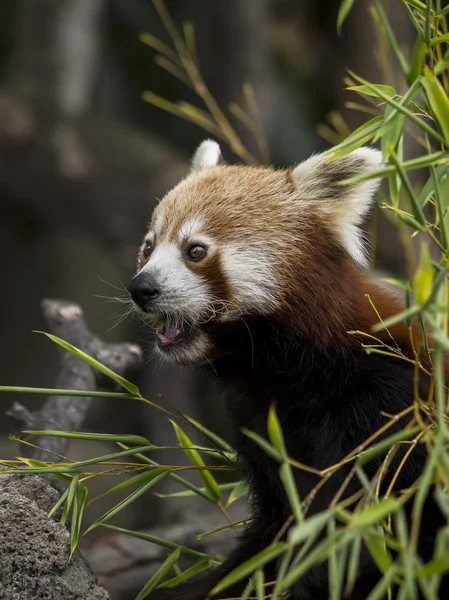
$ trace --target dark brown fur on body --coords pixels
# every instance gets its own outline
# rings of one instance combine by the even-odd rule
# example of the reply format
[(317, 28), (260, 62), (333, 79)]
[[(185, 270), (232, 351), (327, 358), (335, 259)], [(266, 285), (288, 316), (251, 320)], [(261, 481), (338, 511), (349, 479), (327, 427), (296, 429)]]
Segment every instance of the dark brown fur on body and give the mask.
[[(275, 405), (290, 457), (319, 471), (332, 466), (360, 446), (389, 420), (384, 414), (397, 414), (411, 406), (416, 393), (414, 365), (403, 358), (414, 360), (416, 350), (426, 367), (430, 366), (420, 348), (420, 335), (401, 324), (375, 335), (383, 343), (401, 351), (404, 357), (365, 353), (362, 343), (376, 343), (362, 334), (372, 334), (372, 325), (403, 310), (398, 297), (372, 281), (358, 267), (365, 262), (359, 227), (370, 206), (377, 183), (372, 181), (341, 187), (342, 180), (380, 167), (380, 153), (364, 148), (329, 164), (327, 157), (316, 156), (288, 171), (219, 166), (219, 149), (213, 142), (205, 142), (195, 155), (193, 172), (163, 199), (156, 210), (146, 240), (155, 249), (141, 263), (130, 294), (143, 311), (166, 317), (158, 334), (160, 354), (182, 363), (200, 365), (219, 378), (227, 395), (227, 406), (243, 475), (249, 483), (252, 523), (239, 537), (236, 549), (220, 567), (173, 589), (158, 590), (150, 596), (156, 600), (204, 600), (222, 577), (271, 544), (292, 514), (279, 474), (279, 466), (242, 432), (247, 428), (266, 438), (269, 407)], [(289, 592), (294, 600), (326, 600), (329, 596), (326, 564), (309, 571)], [(431, 497), (423, 513), (419, 551), (424, 560), (431, 558), (436, 530), (445, 523)], [(351, 469), (350, 463), (336, 471), (317, 492), (307, 512), (312, 515), (329, 507)], [(409, 487), (418, 479), (426, 459), (426, 447), (417, 443), (395, 483), (395, 491)], [(351, 600), (365, 599), (380, 575), (364, 552)], [(321, 476), (295, 468), (294, 474), (299, 496), (303, 501), (321, 480)], [(405, 451), (405, 445), (394, 454), (379, 491), (383, 494)], [(421, 371), (417, 387), (420, 398), (428, 398), (430, 379)], [(239, 597), (248, 581), (243, 581), (213, 598)], [(201, 244), (206, 250), (200, 262), (188, 260), (190, 245)], [(379, 457), (363, 467), (368, 477), (373, 479), (384, 457)], [(351, 496), (361, 486), (353, 476), (340, 498)], [(404, 427), (411, 417), (405, 416), (387, 431), (387, 436)], [(265, 581), (276, 579), (276, 564), (265, 567)], [(174, 321), (171, 310), (181, 313), (186, 321)], [(445, 579), (440, 596), (449, 595), (449, 583)]]
[[(409, 406), (413, 397), (413, 367), (404, 361), (383, 356), (367, 356), (353, 336), (343, 335), (321, 348), (302, 336), (302, 325), (296, 330), (290, 322), (257, 320), (246, 322), (252, 334), (244, 327), (216, 334), (227, 348), (226, 355), (214, 362), (213, 367), (228, 390), (227, 408), (234, 427), (237, 449), (241, 458), (241, 468), (250, 486), (253, 522), (241, 536), (237, 548), (224, 564), (204, 577), (173, 589), (154, 593), (156, 599), (202, 600), (217, 582), (234, 568), (270, 544), (289, 518), (291, 510), (278, 474), (278, 465), (270, 459), (242, 432), (243, 427), (267, 438), (266, 426), (269, 407), (274, 404), (283, 430), (288, 453), (292, 458), (317, 469), (324, 469), (336, 463), (361, 444), (388, 420), (380, 412), (396, 414)], [(369, 331), (365, 324), (377, 322), (365, 308), (364, 290), (372, 296), (374, 304), (391, 307), (381, 315), (386, 318), (397, 311), (397, 299), (363, 278), (358, 291), (360, 295), (353, 311), (353, 328)], [(327, 566), (323, 565), (305, 575), (291, 591), (292, 599), (328, 599)], [(445, 523), (431, 498), (424, 509), (423, 533), (419, 549), (424, 559), (430, 560), (436, 530)], [(328, 507), (350, 470), (347, 466), (333, 475), (312, 501), (308, 514), (314, 514)], [(396, 489), (406, 488), (414, 483), (421, 473), (426, 457), (424, 446), (417, 446), (397, 482)], [(365, 557), (366, 563), (350, 599), (361, 600), (367, 596), (379, 577), (376, 568)], [(297, 470), (295, 476), (299, 495), (304, 500), (321, 478), (316, 475)], [(243, 592), (244, 582), (219, 594), (217, 598), (237, 597)], [(405, 338), (396, 334), (395, 340), (405, 353), (411, 352), (407, 329)], [(400, 451), (395, 457), (385, 478), (385, 486), (389, 481), (403, 455)], [(372, 478), (380, 464), (380, 459), (368, 464), (364, 471)], [(355, 478), (341, 497), (348, 496), (360, 488)], [(266, 569), (266, 581), (275, 578), (277, 571), (274, 564)], [(406, 424), (407, 419), (402, 419), (388, 431), (389, 435)], [(424, 378), (421, 383), (421, 396), (427, 398), (428, 384)]]

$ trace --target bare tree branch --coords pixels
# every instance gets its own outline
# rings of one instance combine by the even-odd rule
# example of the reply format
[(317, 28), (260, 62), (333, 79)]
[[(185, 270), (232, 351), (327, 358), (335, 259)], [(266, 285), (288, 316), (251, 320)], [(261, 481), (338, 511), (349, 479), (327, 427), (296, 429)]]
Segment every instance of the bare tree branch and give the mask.
[[(43, 311), (52, 333), (92, 356), (122, 376), (126, 376), (140, 369), (142, 362), (142, 352), (138, 346), (130, 344), (106, 344), (91, 334), (87, 327), (81, 307), (77, 304), (62, 300), (44, 300), (42, 304)], [(88, 413), (92, 398), (61, 396), (50, 396), (40, 411), (30, 412), (20, 404), (16, 402), (7, 413), (14, 418), (21, 429), (44, 429), (78, 431)], [(96, 383), (95, 373), (88, 365), (64, 350), (61, 353), (61, 369), (56, 385), (56, 389), (96, 390), (97, 385), (101, 388), (114, 388), (113, 381), (98, 374)], [(55, 453), (65, 454), (70, 440), (64, 438), (52, 437), (37, 438), (33, 436), (33, 443)], [(45, 461), (51, 460), (49, 453), (31, 449), (31, 454), (34, 459)]]

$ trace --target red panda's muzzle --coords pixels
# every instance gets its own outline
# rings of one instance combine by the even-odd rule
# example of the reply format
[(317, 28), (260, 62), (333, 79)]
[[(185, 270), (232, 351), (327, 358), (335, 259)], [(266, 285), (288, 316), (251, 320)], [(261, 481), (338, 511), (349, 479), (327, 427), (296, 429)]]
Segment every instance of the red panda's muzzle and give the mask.
[(192, 330), (191, 327), (185, 324), (180, 324), (172, 317), (168, 316), (158, 324), (155, 331), (160, 345), (164, 346), (177, 343), (188, 340), (191, 335)]

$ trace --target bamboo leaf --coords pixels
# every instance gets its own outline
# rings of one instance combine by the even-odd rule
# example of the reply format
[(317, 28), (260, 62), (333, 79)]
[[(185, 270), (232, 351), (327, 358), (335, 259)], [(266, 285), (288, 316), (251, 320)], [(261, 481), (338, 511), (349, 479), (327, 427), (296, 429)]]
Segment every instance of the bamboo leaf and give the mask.
[(177, 548), (174, 552), (170, 554), (161, 566), (145, 585), (136, 597), (136, 600), (143, 600), (148, 597), (151, 592), (155, 589), (177, 561), (178, 561), (180, 554), (180, 548)]
[(281, 555), (287, 548), (286, 544), (282, 542), (278, 542), (278, 543), (265, 549), (243, 563), (223, 578), (221, 582), (214, 587), (210, 593), (211, 596), (215, 595), (232, 585), (253, 574), (257, 570)]
[(283, 459), (281, 454), (276, 450), (273, 447), (269, 442), (259, 435), (254, 432), (250, 431), (243, 427), (242, 431), (245, 435), (255, 442), (258, 446), (262, 448), (266, 454), (278, 462), (282, 462)]
[(74, 497), (73, 510), (70, 534), (70, 558), (71, 558), (78, 545), (80, 531), (82, 523), (82, 519), (88, 492), (88, 487), (80, 483), (77, 487)]
[(311, 516), (293, 526), (289, 531), (288, 537), (289, 543), (296, 545), (310, 538), (316, 538), (327, 524), (334, 516), (334, 511), (328, 510)]
[(58, 337), (48, 333), (40, 331), (36, 332), (44, 335), (87, 364), (97, 371), (108, 377), (120, 385), (134, 396), (139, 396), (140, 394), (138, 387), (121, 376), (84, 352)]
[(226, 509), (230, 506), (237, 500), (248, 493), (248, 487), (246, 482), (242, 480), (238, 482), (232, 490), (230, 494), (226, 503)]
[(235, 453), (235, 451), (229, 443), (214, 432), (207, 428), (196, 420), (189, 416), (185, 416), (186, 420), (191, 424), (201, 433), (221, 450), (228, 453)]
[(135, 531), (112, 525), (107, 523), (103, 523), (102, 526), (108, 529), (129, 535), (163, 547), (174, 550), (179, 548), (181, 553), (202, 559), (209, 559), (208, 555), (193, 549), (162, 539), (156, 536), (139, 531)]
[(392, 558), (386, 547), (383, 532), (379, 531), (379, 533), (372, 531), (368, 531), (364, 534), (363, 538), (370, 553), (382, 573), (386, 573), (393, 563)]
[(155, 471), (149, 473), (149, 480), (143, 485), (133, 492), (120, 502), (97, 519), (86, 531), (86, 533), (103, 524), (122, 510), (128, 506), (139, 497), (150, 489), (169, 474), (169, 469)]
[(359, 512), (354, 513), (348, 526), (351, 528), (357, 529), (378, 523), (390, 513), (395, 512), (400, 507), (401, 503), (394, 496), (380, 500), (377, 504), (372, 504)]
[(191, 567), (187, 569), (178, 575), (166, 581), (159, 586), (160, 589), (165, 588), (169, 588), (177, 586), (178, 584), (186, 581), (192, 577), (202, 572), (210, 567), (211, 560), (208, 558), (204, 558), (197, 563)]
[(76, 494), (78, 489), (80, 474), (78, 473), (73, 476), (67, 491), (68, 491), (67, 498), (67, 502), (65, 503), (60, 522), (65, 525), (71, 507)]
[(134, 398), (134, 395), (130, 395), (129, 393), (117, 393), (104, 391), (67, 390), (69, 389), (40, 388), (34, 387), (12, 386), (0, 386), (0, 392), (21, 393), (41, 395), (77, 396), (82, 397), (120, 398)]
[(152, 467), (151, 470), (146, 469), (138, 474), (128, 478), (97, 496), (91, 499), (89, 503), (90, 504), (97, 500), (123, 490), (151, 479), (156, 475), (167, 470), (163, 468)]
[(268, 416), (267, 425), (268, 436), (271, 443), (276, 450), (285, 460), (287, 456), (284, 439), (282, 431), (274, 406), (271, 406), (269, 410)]
[(429, 298), (433, 290), (434, 272), (428, 246), (423, 242), (421, 246), (421, 259), (413, 281), (414, 291), (416, 302), (421, 305), (425, 304)]
[(426, 91), (429, 104), (444, 136), (446, 142), (449, 142), (449, 100), (445, 91), (438, 79), (427, 67), (424, 67), (424, 72), (423, 85)]
[(301, 508), (301, 504), (291, 466), (288, 462), (284, 462), (280, 467), (280, 478), (282, 482), (290, 504), (296, 522), (303, 522), (304, 516)]
[[(175, 422), (171, 421), (180, 445), (182, 446), (185, 454), (192, 464), (198, 467), (205, 467), (206, 465), (196, 450), (190, 449), (193, 444), (189, 438)], [(206, 470), (198, 470), (198, 474), (203, 484), (207, 491), (207, 493), (214, 502), (219, 502), (221, 498), (221, 492), (219, 486), (210, 472)]]
[(369, 86), (365, 85), (353, 86), (346, 88), (351, 91), (355, 91), (362, 94), (374, 97), (381, 97), (378, 92), (381, 91), (385, 95), (392, 97), (396, 97), (396, 92), (392, 86), (381, 84), (372, 84)]
[(354, 0), (342, 0), (338, 13), (337, 18), (337, 31), (340, 35), (341, 29), (354, 3)]
[(123, 434), (106, 434), (98, 433), (76, 432), (49, 430), (24, 430), (23, 433), (41, 436), (58, 437), (72, 439), (79, 439), (91, 441), (106, 441), (136, 445), (141, 446), (151, 446), (150, 442), (143, 436)]

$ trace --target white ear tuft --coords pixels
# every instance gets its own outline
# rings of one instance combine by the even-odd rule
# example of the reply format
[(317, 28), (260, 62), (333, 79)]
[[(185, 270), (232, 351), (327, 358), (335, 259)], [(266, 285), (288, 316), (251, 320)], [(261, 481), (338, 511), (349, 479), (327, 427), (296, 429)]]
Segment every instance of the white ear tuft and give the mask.
[(335, 230), (345, 248), (359, 264), (366, 265), (366, 259), (363, 244), (363, 237), (359, 227), (367, 215), (373, 203), (375, 193), (380, 183), (380, 178), (374, 178), (362, 182), (345, 185), (339, 185), (345, 180), (374, 171), (382, 166), (382, 154), (377, 150), (366, 147), (362, 147), (345, 156), (332, 160), (331, 156), (322, 154), (313, 156), (300, 164), (294, 169), (293, 174), (301, 201), (313, 203), (313, 208), (320, 212), (329, 219), (329, 226)]
[(213, 167), (219, 165), (222, 160), (221, 150), (218, 144), (211, 140), (205, 140), (198, 147), (193, 157), (191, 165), (191, 172), (196, 172), (204, 168)]

